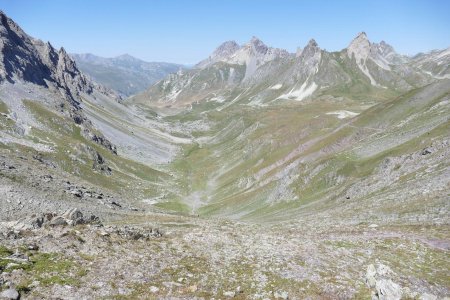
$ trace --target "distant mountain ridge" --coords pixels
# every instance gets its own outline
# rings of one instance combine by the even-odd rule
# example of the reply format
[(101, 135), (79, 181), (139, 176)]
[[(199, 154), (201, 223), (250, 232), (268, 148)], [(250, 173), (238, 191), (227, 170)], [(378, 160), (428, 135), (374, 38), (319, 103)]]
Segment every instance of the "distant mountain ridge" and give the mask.
[(177, 72), (178, 70), (187, 68), (186, 66), (178, 64), (162, 62), (147, 62), (127, 54), (111, 58), (107, 58), (88, 53), (83, 54), (71, 54), (71, 55), (81, 70), (90, 76), (96, 81), (107, 87), (112, 89), (124, 96), (129, 96), (143, 91), (151, 85), (171, 73)]
[(250, 41), (242, 46), (233, 41), (224, 42), (207, 58), (199, 62), (194, 69), (170, 75), (151, 87), (145, 92), (133, 98), (139, 102), (150, 102), (156, 105), (184, 106), (194, 102), (216, 100), (223, 103), (230, 94), (232, 99), (238, 94), (248, 89), (253, 90), (246, 98), (256, 97), (260, 103), (281, 99), (301, 101), (312, 96), (329, 95), (341, 96), (346, 91), (352, 91), (349, 96), (361, 95), (362, 91), (366, 90), (366, 96), (373, 94), (400, 93), (432, 83), (436, 80), (450, 77), (450, 49), (438, 50), (412, 57), (398, 54), (392, 46), (383, 41), (376, 43), (370, 42), (365, 32), (360, 32), (350, 43), (348, 47), (340, 51), (331, 52), (321, 49), (315, 40), (311, 39), (303, 49), (299, 47), (295, 54), (282, 49), (269, 47), (255, 36)]

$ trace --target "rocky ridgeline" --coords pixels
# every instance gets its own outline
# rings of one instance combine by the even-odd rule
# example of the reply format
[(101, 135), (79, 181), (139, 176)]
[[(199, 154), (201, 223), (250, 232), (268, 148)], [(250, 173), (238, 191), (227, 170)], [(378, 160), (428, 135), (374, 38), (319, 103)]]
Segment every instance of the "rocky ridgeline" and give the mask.
[(67, 107), (67, 113), (74, 121), (77, 124), (83, 125), (83, 135), (108, 149), (113, 153), (117, 154), (116, 147), (109, 141), (99, 133), (94, 133), (91, 122), (85, 115), (81, 108), (82, 95), (102, 95), (116, 101), (122, 100), (116, 93), (94, 82), (80, 71), (73, 60), (67, 53), (64, 48), (56, 50), (49, 42), (45, 43), (41, 40), (35, 39), (26, 34), (16, 23), (0, 11), (0, 83), (5, 82), (13, 83), (20, 82), (26, 82), (41, 86), (60, 94), (63, 101), (58, 102), (59, 107), (63, 108)]
[(68, 210), (61, 214), (53, 213), (47, 213), (35, 215), (15, 221), (5, 222), (0, 222), (1, 233), (5, 239), (19, 239), (27, 234), (28, 231), (34, 231), (46, 228), (53, 228), (63, 226), (89, 225), (99, 229), (98, 234), (101, 236), (109, 236), (112, 234), (125, 238), (134, 240), (147, 239), (154, 237), (160, 237), (164, 235), (159, 229), (153, 228), (143, 228), (131, 226), (104, 226), (96, 215), (85, 216), (78, 208), (74, 208)]
[(92, 81), (80, 72), (72, 58), (67, 54), (64, 48), (57, 50), (48, 42), (46, 43), (28, 36), (16, 23), (0, 11), (0, 38), (2, 41), (0, 48), (0, 81), (6, 81), (13, 82), (22, 80), (60, 91), (62, 95), (66, 97), (72, 101), (74, 106), (78, 107), (80, 93), (91, 94), (95, 90), (112, 98), (120, 99), (115, 93), (100, 86)]
[(51, 213), (47, 213), (38, 215), (33, 215), (27, 218), (22, 219), (15, 221), (8, 222), (4, 222), (0, 225), (6, 230), (1, 233), (7, 237), (12, 237), (17, 238), (23, 231), (37, 229), (47, 226), (73, 226), (81, 224), (97, 224), (101, 225), (99, 218), (93, 215), (86, 217), (83, 214), (79, 209), (74, 208), (66, 211), (62, 214)]

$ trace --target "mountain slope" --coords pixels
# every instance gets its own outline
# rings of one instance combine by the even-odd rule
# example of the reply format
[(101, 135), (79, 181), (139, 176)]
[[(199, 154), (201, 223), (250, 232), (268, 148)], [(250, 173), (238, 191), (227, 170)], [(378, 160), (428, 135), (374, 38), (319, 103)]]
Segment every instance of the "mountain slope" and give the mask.
[(71, 56), (76, 62), (78, 67), (85, 73), (90, 76), (99, 83), (107, 87), (116, 91), (124, 96), (129, 96), (143, 91), (155, 82), (160, 80), (169, 74), (174, 73), (181, 69), (186, 68), (182, 65), (162, 62), (146, 62), (126, 54), (112, 58), (105, 58), (89, 54), (71, 54)]
[[(46, 171), (52, 173), (55, 178), (66, 178), (71, 182), (78, 182), (80, 186), (87, 185), (114, 196), (114, 200), (103, 200), (103, 196), (92, 202), (92, 210), (99, 214), (111, 211), (112, 202), (132, 201), (133, 197), (140, 199), (176, 193), (176, 188), (170, 188), (170, 177), (158, 164), (169, 162), (178, 150), (179, 144), (186, 143), (190, 139), (170, 134), (177, 129), (163, 122), (157, 122), (156, 117), (148, 118), (139, 116), (136, 112), (125, 107), (116, 93), (94, 82), (80, 71), (75, 63), (62, 47), (58, 52), (48, 43), (44, 43), (29, 36), (16, 24), (3, 13), (0, 13), (1, 24), (0, 29), (0, 102), (1, 114), (0, 149), (4, 159), (17, 162), (17, 156), (23, 157), (25, 161), (29, 161), (31, 174), (19, 174), (12, 178), (12, 183), (31, 180), (39, 179), (37, 185)], [(74, 194), (65, 193), (56, 200), (51, 193), (41, 202), (30, 201), (30, 209), (40, 212), (57, 207), (69, 208), (74, 197), (83, 198), (82, 193), (74, 190)], [(51, 183), (51, 191), (59, 195), (61, 187), (57, 185), (55, 179), (55, 184)], [(123, 204), (123, 210), (130, 211), (131, 203)], [(41, 168), (36, 168), (35, 162), (41, 163)], [(140, 201), (136, 201), (137, 206), (143, 205)], [(24, 192), (29, 192), (25, 184)], [(167, 188), (160, 187), (167, 184)]]
[(437, 51), (410, 59), (397, 54), (387, 43), (372, 44), (362, 33), (347, 48), (335, 53), (323, 50), (313, 39), (295, 55), (271, 48), (256, 39), (241, 47), (232, 42), (224, 45), (194, 69), (171, 74), (140, 95), (124, 101), (83, 74), (67, 54), (26, 35), (14, 22), (1, 13), (0, 73), (0, 297), (13, 294), (21, 299), (72, 298), (104, 298), (145, 299), (149, 298), (332, 299), (443, 299), (450, 294), (448, 275), (450, 162), (450, 83), (445, 69), (446, 51)]
[(210, 101), (222, 102), (237, 101), (236, 96), (244, 93), (248, 95), (239, 100), (252, 98), (257, 105), (274, 104), (284, 100), (292, 100), (301, 101), (314, 95), (318, 98), (322, 95), (351, 98), (357, 100), (364, 95), (381, 100), (433, 82), (437, 79), (429, 71), (420, 68), (419, 63), (414, 63), (411, 58), (397, 54), (393, 48), (385, 42), (371, 44), (365, 33), (360, 33), (347, 48), (339, 52), (329, 52), (322, 50), (313, 39), (301, 50), (296, 55), (290, 54), (283, 50), (268, 47), (256, 37), (243, 46), (239, 46), (234, 42), (227, 42), (218, 47), (210, 57), (198, 64), (196, 69), (170, 76), (157, 83), (145, 92), (134, 97), (131, 101), (149, 106), (189, 107), (193, 102)]

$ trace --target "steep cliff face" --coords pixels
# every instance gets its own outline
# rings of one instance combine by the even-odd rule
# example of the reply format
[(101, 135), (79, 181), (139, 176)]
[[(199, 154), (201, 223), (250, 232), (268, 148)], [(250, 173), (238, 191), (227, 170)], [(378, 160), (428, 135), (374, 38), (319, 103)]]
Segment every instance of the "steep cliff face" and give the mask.
[(31, 83), (49, 88), (53, 90), (59, 90), (64, 97), (69, 100), (73, 106), (78, 107), (80, 93), (92, 94), (94, 90), (111, 97), (116, 100), (120, 99), (115, 93), (93, 82), (82, 73), (77, 67), (75, 63), (63, 48), (56, 50), (49, 42), (45, 43), (40, 40), (30, 37), (12, 20), (0, 11), (0, 81), (7, 81), (13, 83), (17, 81), (22, 81)]
[[(63, 48), (56, 50), (50, 43), (35, 39), (26, 34), (16, 23), (0, 11), (0, 83), (16, 85), (27, 85), (29, 94), (27, 98), (38, 97), (43, 88), (51, 92), (51, 96), (40, 97), (47, 100), (47, 106), (50, 102), (52, 107), (59, 107), (62, 113), (68, 115), (77, 124), (82, 124), (83, 129), (82, 134), (116, 154), (116, 147), (94, 129), (81, 108), (82, 97), (105, 97), (113, 101), (122, 100), (117, 94), (92, 81), (77, 68), (76, 64)], [(23, 112), (17, 111), (18, 116)], [(21, 97), (19, 101), (25, 98)]]

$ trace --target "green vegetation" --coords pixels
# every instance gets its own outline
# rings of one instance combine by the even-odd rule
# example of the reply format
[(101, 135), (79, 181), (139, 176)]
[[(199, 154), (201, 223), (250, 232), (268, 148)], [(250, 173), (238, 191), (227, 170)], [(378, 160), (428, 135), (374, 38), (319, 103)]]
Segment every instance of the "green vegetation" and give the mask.
[[(45, 129), (33, 128), (31, 132), (33, 138), (42, 143), (52, 145), (55, 151), (50, 153), (41, 153), (42, 159), (53, 163), (66, 172), (71, 173), (83, 178), (88, 178), (91, 183), (110, 190), (120, 194), (127, 193), (135, 193), (139, 192), (146, 196), (154, 196), (155, 190), (150, 187), (163, 180), (167, 180), (167, 175), (142, 164), (136, 162), (113, 154), (104, 148), (92, 141), (86, 139), (83, 135), (80, 127), (69, 120), (45, 108), (36, 102), (28, 101), (23, 102), (33, 114), (45, 127)], [(92, 154), (93, 151), (100, 154), (106, 161), (112, 170), (112, 174), (110, 175), (96, 171), (93, 167), (94, 162)], [(130, 187), (130, 182), (141, 183), (145, 183), (145, 188), (141, 188), (137, 191), (134, 185)]]
[(44, 253), (33, 251), (26, 251), (26, 253), (29, 258), (29, 262), (24, 262), (18, 263), (13, 259), (6, 258), (14, 252), (4, 246), (0, 246), (0, 271), (5, 270), (9, 271), (16, 270), (21, 270), (27, 274), (26, 276), (27, 280), (19, 284), (18, 290), (28, 292), (28, 285), (33, 281), (38, 280), (42, 286), (50, 286), (55, 284), (64, 285), (76, 285), (80, 283), (80, 278), (87, 274), (85, 269), (78, 263), (73, 260), (68, 259), (59, 254), (53, 253)]

